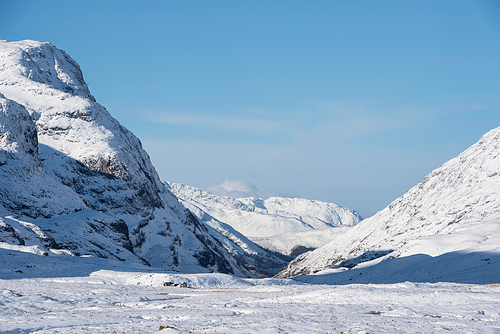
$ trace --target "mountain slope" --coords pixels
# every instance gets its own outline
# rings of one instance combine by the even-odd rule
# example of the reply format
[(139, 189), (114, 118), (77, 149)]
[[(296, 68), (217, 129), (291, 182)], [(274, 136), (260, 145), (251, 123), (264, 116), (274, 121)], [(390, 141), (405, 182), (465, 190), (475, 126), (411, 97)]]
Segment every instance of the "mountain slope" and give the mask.
[(60, 185), (57, 181), (48, 176), (43, 170), (38, 151), (37, 129), (28, 112), (22, 105), (7, 99), (0, 92), (0, 183), (2, 190), (0, 194), (0, 201), (8, 208), (12, 210), (21, 211), (30, 216), (50, 216), (53, 212), (66, 213), (84, 209), (85, 205), (81, 199), (69, 189)]
[[(475, 144), (461, 154), (430, 173), (417, 185), (374, 216), (366, 219), (341, 237), (314, 251), (297, 258), (281, 271), (278, 277), (286, 277), (317, 272), (321, 270), (338, 266), (352, 268), (360, 263), (380, 258), (378, 261), (403, 256), (410, 256), (420, 252), (425, 252), (425, 248), (412, 248), (413, 251), (404, 246), (434, 235), (448, 235), (452, 238), (457, 229), (463, 229), (472, 223), (477, 229), (481, 229), (481, 222), (486, 221), (500, 212), (500, 128), (496, 128), (487, 133)], [(438, 256), (452, 249), (443, 247), (440, 251), (435, 251), (429, 256)], [(500, 252), (499, 246), (489, 243), (492, 252)], [(461, 249), (459, 245), (450, 251), (457, 251)]]
[(276, 274), (288, 263), (289, 259), (282, 259), (260, 247), (229, 225), (212, 217), (198, 208), (183, 200), (180, 201), (194, 214), (207, 225), (210, 234), (222, 243), (227, 250), (248, 270), (259, 277), (270, 277)]
[(63, 51), (48, 43), (29, 41), (12, 42), (0, 41), (0, 101), (1, 107), (0, 190), (0, 242), (14, 242), (20, 245), (36, 244), (44, 234), (51, 241), (47, 247), (65, 249), (76, 255), (87, 255), (139, 262), (166, 269), (195, 272), (215, 271), (244, 276), (251, 276), (196, 217), (178, 202), (177, 198), (163, 185), (140, 142), (133, 134), (121, 125), (91, 96), (78, 64)]
[(295, 232), (288, 233), (271, 237), (251, 238), (253, 242), (270, 251), (294, 258), (295, 257), (301, 254), (318, 248), (326, 244), (337, 237), (344, 234), (352, 228), (351, 226), (339, 226), (337, 227), (332, 227)]
[[(209, 222), (213, 219), (223, 222), (261, 246), (272, 251), (291, 256), (294, 250), (316, 248), (328, 241), (325, 237), (339, 234), (338, 226), (355, 226), (362, 218), (354, 211), (331, 203), (295, 198), (272, 197), (266, 200), (255, 198), (233, 198), (226, 196), (218, 196), (202, 190), (177, 183), (166, 183), (177, 197), (193, 212), (203, 221)], [(324, 230), (323, 237), (317, 237), (316, 233), (303, 234), (313, 230)], [(283, 234), (289, 237), (282, 239)], [(292, 235), (297, 232), (297, 236)]]

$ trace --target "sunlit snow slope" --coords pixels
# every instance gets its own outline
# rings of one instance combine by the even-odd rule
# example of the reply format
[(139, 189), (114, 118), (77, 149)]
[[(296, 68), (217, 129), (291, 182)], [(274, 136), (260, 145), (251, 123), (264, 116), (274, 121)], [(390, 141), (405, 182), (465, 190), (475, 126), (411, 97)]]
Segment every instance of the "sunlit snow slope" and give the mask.
[[(418, 280), (438, 279), (451, 273), (456, 277), (475, 268), (488, 271), (486, 265), (491, 265), (500, 261), (500, 246), (498, 236), (500, 232), (500, 142), (500, 127), (487, 133), (475, 144), (461, 154), (430, 173), (417, 185), (374, 216), (363, 221), (340, 237), (335, 239), (321, 248), (297, 258), (281, 271), (278, 277), (286, 277), (317, 272), (329, 268), (341, 267), (358, 269), (364, 266), (370, 266), (372, 274), (384, 267), (377, 277), (386, 277), (396, 281), (398, 276), (419, 272)], [(442, 263), (438, 265), (439, 259), (452, 259), (463, 266), (446, 266)], [(358, 275), (357, 280), (367, 280), (367, 275)], [(332, 275), (331, 280), (341, 280), (341, 276)], [(397, 260), (398, 265), (389, 265), (388, 259), (393, 263)]]
[(225, 241), (225, 237), (215, 238), (208, 228), (185, 208), (160, 180), (139, 140), (108, 113), (91, 95), (78, 64), (69, 56), (49, 43), (31, 41), (9, 42), (0, 40), (0, 246), (43, 247), (42, 253), (62, 253), (55, 250), (66, 250), (65, 254), (120, 259), (167, 269), (188, 272), (221, 272), (244, 276), (251, 275), (242, 262), (232, 255), (221, 241)]
[(176, 183), (166, 183), (181, 202), (201, 219), (209, 224), (215, 219), (228, 225), (254, 242), (269, 250), (286, 255), (294, 255), (293, 253), (302, 249), (315, 249), (329, 241), (333, 237), (346, 231), (345, 227), (355, 226), (362, 218), (353, 210), (341, 207), (335, 204), (305, 199), (274, 197), (265, 200), (257, 198), (234, 198), (226, 196), (218, 196), (200, 189)]

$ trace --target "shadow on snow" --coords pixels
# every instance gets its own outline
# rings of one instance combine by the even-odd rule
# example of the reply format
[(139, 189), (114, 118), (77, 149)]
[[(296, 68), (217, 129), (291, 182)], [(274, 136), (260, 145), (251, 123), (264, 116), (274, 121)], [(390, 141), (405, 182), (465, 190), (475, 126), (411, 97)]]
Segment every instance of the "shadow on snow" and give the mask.
[(125, 272), (174, 273), (160, 268), (152, 268), (138, 263), (122, 262), (117, 260), (94, 257), (60, 256), (56, 255), (42, 256), (16, 250), (4, 249), (0, 249), (0, 279), (44, 278), (65, 277), (84, 277), (95, 271), (104, 270), (113, 270)]
[(351, 284), (386, 284), (406, 282), (431, 283), (443, 282), (473, 284), (491, 284), (500, 283), (500, 252), (472, 252), (456, 251), (443, 254), (435, 257), (425, 254), (417, 254), (405, 257), (391, 258), (370, 266), (368, 263), (357, 267), (352, 267), (341, 272), (299, 276), (293, 279), (299, 281), (314, 284), (336, 284), (340, 285)]

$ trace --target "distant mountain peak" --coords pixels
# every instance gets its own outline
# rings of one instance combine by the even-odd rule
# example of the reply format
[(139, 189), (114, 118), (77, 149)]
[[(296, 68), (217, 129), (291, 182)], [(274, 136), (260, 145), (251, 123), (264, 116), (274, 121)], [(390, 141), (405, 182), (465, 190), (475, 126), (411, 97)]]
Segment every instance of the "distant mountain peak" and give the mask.
[[(353, 210), (331, 203), (297, 198), (271, 197), (267, 199), (262, 199), (253, 197), (245, 198), (235, 198), (227, 196), (221, 196), (196, 188), (177, 183), (167, 183), (168, 186), (181, 201), (202, 220), (208, 223), (214, 218), (228, 225), (254, 242), (269, 250), (286, 256), (290, 256), (299, 249), (308, 250), (318, 247), (323, 244), (332, 236), (345, 232), (341, 227), (349, 227), (358, 224), (361, 220), (359, 214)], [(324, 231), (318, 233), (312, 232), (313, 230)]]

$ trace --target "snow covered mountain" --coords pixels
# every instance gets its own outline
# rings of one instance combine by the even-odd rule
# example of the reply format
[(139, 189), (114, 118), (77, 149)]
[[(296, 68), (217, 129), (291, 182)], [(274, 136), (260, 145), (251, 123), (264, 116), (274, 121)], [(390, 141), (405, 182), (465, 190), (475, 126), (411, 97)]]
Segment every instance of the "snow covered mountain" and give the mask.
[[(298, 257), (279, 273), (278, 277), (287, 277), (318, 272), (328, 268), (345, 268), (332, 271), (331, 281), (347, 277), (353, 281), (366, 280), (370, 277), (384, 277), (390, 281), (404, 277), (408, 280), (412, 277), (419, 280), (444, 279), (443, 277), (467, 277), (466, 271), (485, 272), (484, 266), (494, 262), (498, 264), (500, 257), (499, 235), (500, 231), (500, 127), (489, 131), (475, 144), (455, 158), (430, 173), (421, 182), (377, 214), (363, 221), (340, 237), (314, 251)], [(346, 268), (361, 270), (359, 277), (346, 274), (338, 275)]]
[(206, 225), (209, 232), (214, 238), (218, 239), (231, 254), (248, 270), (258, 277), (271, 277), (277, 274), (291, 259), (282, 257), (277, 254), (273, 254), (260, 247), (245, 236), (230, 226), (210, 216), (196, 207), (188, 204), (181, 200), (182, 203), (193, 213), (198, 217), (203, 217), (203, 221)]
[(317, 229), (313, 229), (304, 231), (287, 233), (270, 237), (254, 237), (250, 239), (263, 248), (272, 251), (272, 252), (284, 255), (290, 258), (290, 262), (294, 258), (304, 253), (318, 248), (326, 244), (335, 238), (347, 232), (353, 226), (340, 226)]
[(271, 251), (285, 255), (295, 255), (299, 252), (317, 248), (328, 242), (332, 237), (346, 231), (343, 227), (356, 225), (361, 219), (358, 213), (350, 209), (344, 208), (332, 203), (295, 198), (272, 197), (265, 200), (257, 198), (234, 198), (226, 196), (218, 196), (202, 190), (181, 184), (166, 182), (167, 186), (181, 201), (188, 208), (202, 220), (211, 225), (214, 220), (225, 223), (259, 245)]
[(69, 56), (49, 43), (30, 41), (10, 42), (0, 40), (0, 245), (16, 245), (33, 249), (44, 255), (61, 254), (102, 257), (141, 263), (161, 268), (187, 272), (222, 272), (242, 276), (252, 275), (221, 241), (226, 241), (225, 237), (214, 238), (207, 227), (182, 205), (160, 180), (140, 142), (133, 134), (121, 125), (91, 95), (78, 64)]

